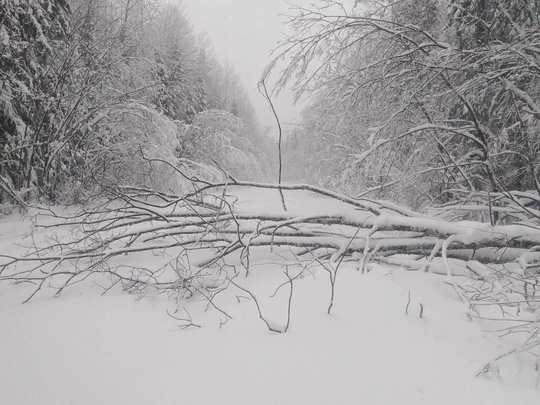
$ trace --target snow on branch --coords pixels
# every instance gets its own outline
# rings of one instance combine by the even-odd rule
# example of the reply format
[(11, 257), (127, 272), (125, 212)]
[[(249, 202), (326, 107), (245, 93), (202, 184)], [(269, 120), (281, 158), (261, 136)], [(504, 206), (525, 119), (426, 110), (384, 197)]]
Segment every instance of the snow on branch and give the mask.
[[(48, 243), (34, 241), (27, 254), (20, 256), (0, 255), (0, 282), (31, 284), (33, 288), (25, 303), (42, 291), (52, 289), (57, 297), (67, 288), (86, 280), (109, 280), (104, 292), (118, 285), (127, 292), (141, 296), (151, 293), (165, 294), (178, 300), (197, 295), (228, 320), (232, 318), (219, 305), (214, 298), (227, 289), (233, 287), (247, 293), (255, 304), (260, 318), (271, 332), (286, 332), (289, 327), (294, 284), (307, 268), (321, 266), (330, 276), (331, 296), (328, 311), (332, 309), (337, 271), (342, 263), (349, 262), (364, 273), (373, 263), (419, 271), (428, 271), (445, 275), (463, 301), (470, 302), (470, 317), (489, 318), (489, 307), (493, 304), (515, 312), (517, 302), (538, 309), (540, 228), (527, 223), (495, 226), (473, 221), (452, 222), (382, 201), (353, 198), (320, 188), (301, 184), (264, 184), (231, 179), (222, 183), (193, 180), (192, 191), (180, 194), (133, 186), (108, 188), (108, 198), (79, 212), (61, 216), (50, 212), (47, 221), (54, 224), (36, 224), (35, 234), (46, 230)], [(262, 252), (278, 249), (294, 259), (285, 263), (287, 280), (281, 287), (288, 285), (287, 323), (282, 325), (266, 317), (262, 303), (240, 280), (251, 272)], [(314, 195), (327, 200), (326, 209), (312, 214), (300, 214), (292, 209), (284, 212), (278, 205), (273, 209), (261, 210), (241, 202), (246, 190), (251, 194), (278, 189), (291, 195), (296, 193), (309, 200)], [(540, 346), (536, 335), (511, 353)], [(183, 327), (199, 327), (188, 313), (188, 318), (178, 318)], [(516, 322), (515, 333), (526, 330), (531, 323)], [(535, 200), (527, 192), (515, 196)], [(148, 260), (148, 252), (152, 252), (152, 260)], [(533, 322), (538, 329), (538, 319)]]
[[(100, 205), (76, 215), (59, 218), (57, 226), (48, 226), (48, 231), (59, 235), (69, 229), (68, 238), (58, 236), (49, 245), (37, 245), (24, 257), (4, 257), (0, 269), (0, 281), (32, 281), (40, 287), (47, 281), (63, 279), (57, 286), (58, 293), (71, 284), (94, 273), (104, 272), (130, 289), (142, 283), (145, 288), (172, 289), (179, 287), (178, 280), (168, 280), (164, 270), (172, 261), (163, 260), (154, 268), (127, 268), (116, 261), (118, 257), (146, 252), (165, 252), (175, 258), (192, 256), (190, 271), (199, 274), (233, 258), (236, 251), (247, 257), (251, 249), (285, 246), (296, 254), (310, 253), (319, 260), (352, 260), (360, 254), (364, 269), (369, 262), (401, 262), (397, 255), (405, 254), (404, 267), (409, 267), (409, 260), (418, 261), (420, 268), (426, 268), (425, 260), (432, 261), (438, 257), (487, 262), (502, 262), (514, 260), (540, 244), (540, 230), (527, 224), (495, 225), (470, 221), (451, 222), (409, 210), (387, 202), (353, 198), (320, 188), (301, 184), (280, 185), (235, 181), (220, 183), (198, 182), (191, 193), (179, 195), (135, 187), (120, 187), (109, 190), (109, 199)], [(274, 212), (236, 207), (235, 191), (241, 188), (260, 189), (278, 189), (291, 193), (309, 192), (335, 201), (349, 208), (312, 215), (300, 215), (280, 210)], [(13, 265), (23, 263), (26, 269), (13, 271)]]

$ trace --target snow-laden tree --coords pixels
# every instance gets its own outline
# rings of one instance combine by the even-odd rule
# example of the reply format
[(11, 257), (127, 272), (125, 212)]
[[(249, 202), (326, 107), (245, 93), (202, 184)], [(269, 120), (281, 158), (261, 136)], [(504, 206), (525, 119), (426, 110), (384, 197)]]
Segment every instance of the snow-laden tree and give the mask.
[[(111, 138), (109, 131), (111, 127), (117, 125), (117, 111), (121, 111), (126, 120), (126, 129), (135, 118), (127, 118), (126, 112), (132, 105), (147, 104), (154, 84), (151, 70), (145, 57), (149, 47), (142, 34), (150, 29), (154, 16), (153, 1), (132, 1), (127, 3), (102, 0), (73, 0), (69, 29), (66, 39), (59, 43), (50, 67), (58, 79), (58, 97), (54, 99), (57, 111), (54, 128), (51, 132), (50, 154), (45, 166), (47, 173), (48, 198), (53, 201), (69, 197), (72, 188), (79, 190), (82, 183), (86, 184), (89, 173), (95, 173), (94, 169), (89, 167), (90, 162), (96, 162), (96, 148), (101, 142), (104, 149)], [(136, 117), (139, 112), (136, 108), (132, 113)]]
[(257, 152), (250, 141), (245, 125), (241, 119), (223, 110), (207, 110), (196, 115), (191, 125), (185, 126), (184, 130), (180, 132), (180, 146), (177, 152), (179, 157), (202, 163), (214, 173), (220, 173), (218, 178), (223, 177), (223, 174), (229, 174), (234, 177), (249, 180), (261, 180), (264, 176), (264, 167), (259, 156), (262, 151)]
[[(294, 34), (281, 45), (268, 73), (284, 58), (288, 64), (280, 76), (279, 87), (292, 81), (299, 95), (307, 92), (315, 96), (304, 130), (308, 156), (310, 142), (338, 155), (338, 161), (323, 167), (316, 180), (359, 194), (368, 192), (418, 207), (436, 204), (468, 204), (462, 214), (496, 222), (506, 216), (500, 205), (516, 205), (528, 216), (537, 214), (526, 209), (532, 201), (521, 201), (512, 191), (524, 192), (530, 190), (537, 196), (537, 121), (536, 106), (539, 92), (537, 39), (539, 22), (536, 2), (526, 2), (519, 7), (513, 2), (482, 2), (489, 12), (442, 1), (402, 2), (364, 2), (351, 9), (334, 6), (341, 2), (326, 2), (335, 8), (299, 8), (290, 21)], [(425, 14), (415, 12), (419, 6), (433, 11)], [(473, 40), (463, 40), (468, 34)]]
[(154, 40), (156, 45), (155, 56), (155, 74), (159, 84), (158, 90), (154, 96), (156, 108), (171, 119), (186, 122), (190, 122), (197, 113), (205, 109), (206, 105), (206, 91), (203, 79), (198, 70), (196, 56), (197, 52), (195, 39), (192, 29), (182, 8), (177, 5), (166, 5), (160, 11), (159, 17), (156, 22), (156, 36)]
[[(79, 195), (84, 189), (95, 190), (91, 182), (98, 179), (129, 179), (121, 173), (134, 173), (133, 179), (141, 177), (129, 170), (117, 170), (125, 158), (125, 168), (132, 167), (133, 150), (144, 140), (159, 145), (162, 128), (181, 128), (207, 107), (207, 94), (216, 108), (236, 113), (243, 120), (252, 140), (258, 139), (260, 130), (250, 102), (231, 65), (222, 66), (211, 53), (208, 42), (198, 43), (180, 2), (174, 5), (152, 0), (72, 0), (69, 4), (63, 1), (40, 1), (20, 2), (12, 0), (1, 2), (0, 38), (1, 54), (1, 87), (0, 180), (2, 201), (9, 195), (23, 205), (26, 198), (43, 198), (54, 202), (68, 198), (73, 189)], [(161, 144), (163, 156), (171, 156), (178, 147), (176, 140), (167, 146)], [(150, 117), (143, 125), (133, 126), (143, 117)], [(154, 140), (150, 127), (157, 122)], [(249, 151), (252, 145), (244, 145)]]
[[(151, 3), (140, 1), (123, 2), (100, 0), (73, 0), (69, 8), (66, 2), (22, 2), (20, 8), (17, 1), (2, 2), (2, 6), (7, 7), (2, 28), (4, 42), (11, 47), (1, 54), (6, 64), (12, 63), (16, 72), (3, 81), (4, 111), (10, 116), (3, 120), (17, 134), (3, 149), (3, 183), (14, 192), (32, 189), (35, 196), (55, 201), (62, 195), (62, 189), (83, 169), (87, 143), (95, 144), (100, 126), (111, 110), (123, 102), (122, 97), (131, 96), (141, 88), (148, 87), (150, 75), (144, 73), (135, 48), (136, 40), (147, 25), (150, 17), (145, 6)], [(133, 15), (144, 13), (146, 19), (141, 21)], [(20, 70), (20, 61), (27, 63)], [(10, 72), (6, 66), (2, 74)]]
[(100, 133), (100, 137), (93, 145), (89, 142), (85, 160), (84, 173), (80, 178), (86, 184), (79, 184), (75, 190), (79, 200), (86, 196), (92, 196), (109, 188), (126, 186), (148, 188), (165, 192), (172, 192), (181, 193), (189, 188), (184, 178), (178, 174), (175, 167), (184, 167), (187, 171), (187, 165), (175, 158), (175, 152), (180, 146), (177, 134), (179, 124), (172, 121), (151, 107), (135, 102), (122, 104), (110, 112), (106, 122), (106, 130)]
[[(312, 102), (303, 115), (300, 146), (305, 149), (305, 159), (309, 165), (308, 172), (312, 179), (326, 186), (335, 187), (352, 194), (369, 193), (380, 198), (388, 198), (418, 206), (425, 202), (425, 185), (434, 179), (418, 178), (419, 166), (430, 162), (417, 154), (417, 145), (428, 145), (406, 136), (399, 138), (394, 136), (406, 132), (414, 125), (425, 120), (420, 104), (420, 99), (435, 86), (431, 77), (425, 75), (423, 64), (425, 57), (422, 52), (415, 53), (407, 51), (409, 44), (404, 43), (390, 33), (377, 29), (375, 22), (383, 16), (394, 15), (394, 10), (400, 10), (399, 19), (391, 23), (398, 28), (412, 6), (399, 1), (390, 7), (381, 9), (377, 7), (368, 11), (376, 17), (366, 17), (366, 26), (354, 16), (338, 18), (336, 26), (343, 28), (338, 35), (332, 36), (330, 27), (323, 14), (306, 14), (306, 20), (294, 20), (295, 24), (305, 23), (304, 31), (329, 28), (320, 34), (321, 41), (305, 56), (316, 59), (319, 52), (323, 53), (328, 48), (327, 60), (314, 61), (314, 76), (306, 70), (305, 77), (311, 80), (300, 80), (296, 82), (298, 92), (313, 92)], [(439, 26), (440, 22), (430, 14), (431, 18), (426, 24)], [(419, 36), (421, 31), (408, 33), (412, 36)], [(306, 66), (297, 66), (301, 71), (310, 68)], [(296, 74), (290, 68), (285, 74)], [(409, 174), (413, 175), (408, 181), (404, 180)], [(369, 157), (369, 164), (363, 161)], [(375, 26), (369, 25), (372, 20)]]
[(64, 38), (68, 29), (69, 4), (64, 0), (5, 0), (0, 3), (0, 203), (9, 195), (20, 202), (28, 192), (45, 186), (47, 174), (44, 169), (49, 152), (50, 134), (56, 112), (55, 98), (59, 96), (58, 91), (58, 81), (50, 67), (51, 61), (58, 43)]

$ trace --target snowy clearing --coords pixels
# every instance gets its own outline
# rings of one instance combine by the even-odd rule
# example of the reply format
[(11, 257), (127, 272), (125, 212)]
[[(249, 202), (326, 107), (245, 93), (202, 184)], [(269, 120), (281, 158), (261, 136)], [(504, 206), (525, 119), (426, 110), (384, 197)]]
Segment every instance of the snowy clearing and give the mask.
[[(534, 388), (539, 375), (523, 354), (504, 358), (500, 373), (490, 372), (481, 377), (475, 377), (485, 364), (511, 347), (513, 342), (489, 331), (499, 327), (497, 322), (473, 321), (467, 318), (467, 304), (461, 303), (445, 276), (389, 268), (372, 264), (368, 273), (362, 274), (349, 264), (344, 264), (337, 277), (336, 294), (332, 315), (326, 314), (330, 292), (328, 275), (322, 268), (312, 268), (295, 281), (291, 312), (291, 327), (286, 334), (270, 333), (258, 316), (255, 305), (241, 290), (231, 287), (217, 298), (218, 307), (232, 317), (224, 326), (222, 314), (214, 309), (204, 310), (208, 303), (196, 297), (176, 303), (163, 295), (147, 297), (139, 300), (114, 288), (104, 295), (98, 279), (72, 286), (54, 300), (50, 291), (44, 290), (27, 304), (20, 304), (33, 288), (0, 284), (0, 348), (0, 404), (118, 404), (177, 403), (362, 404), (538, 404), (540, 393)], [(277, 261), (252, 266), (249, 277), (236, 280), (258, 298), (263, 316), (278, 324), (286, 322), (288, 287), (271, 296), (286, 279)], [(13, 215), (0, 221), (0, 250), (14, 253), (12, 242), (17, 242), (29, 225)], [(315, 213), (329, 203), (323, 198), (285, 195), (292, 210), (306, 215)], [(248, 207), (263, 210), (269, 206), (269, 194), (251, 195)], [(175, 317), (186, 318), (188, 313), (199, 327), (179, 328), (183, 324), (167, 315), (167, 310)], [(152, 261), (155, 257), (148, 252), (137, 258)]]

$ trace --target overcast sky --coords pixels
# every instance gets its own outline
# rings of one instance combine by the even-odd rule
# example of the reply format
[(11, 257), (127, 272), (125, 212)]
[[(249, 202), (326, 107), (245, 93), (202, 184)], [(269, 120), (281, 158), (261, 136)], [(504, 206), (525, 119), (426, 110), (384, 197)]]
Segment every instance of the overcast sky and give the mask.
[[(270, 60), (270, 52), (281, 38), (282, 26), (284, 19), (279, 13), (286, 13), (290, 6), (283, 0), (183, 0), (188, 17), (195, 29), (199, 31), (205, 31), (211, 40), (219, 57), (223, 60), (227, 59), (233, 64), (249, 94), (262, 124), (275, 126), (275, 122), (266, 102), (257, 90), (257, 83), (265, 66)], [(294, 107), (291, 94), (284, 94), (274, 103), (282, 122), (289, 122), (298, 117), (301, 107)], [(302, 0), (294, 0), (289, 3), (301, 4)]]

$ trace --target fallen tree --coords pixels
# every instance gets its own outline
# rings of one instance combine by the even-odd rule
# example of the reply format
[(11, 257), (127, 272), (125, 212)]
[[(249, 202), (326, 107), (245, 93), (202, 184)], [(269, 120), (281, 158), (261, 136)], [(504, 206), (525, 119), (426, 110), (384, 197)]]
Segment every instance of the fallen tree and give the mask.
[[(357, 199), (305, 184), (268, 184), (240, 181), (228, 176), (221, 182), (209, 182), (191, 176), (191, 191), (184, 194), (165, 192), (141, 186), (103, 187), (106, 198), (73, 214), (63, 215), (49, 211), (48, 216), (55, 218), (52, 224), (36, 223), (36, 230), (44, 228), (49, 239), (46, 244), (35, 239), (27, 254), (20, 256), (0, 255), (0, 282), (29, 283), (34, 286), (25, 303), (46, 287), (53, 288), (58, 296), (67, 288), (95, 276), (106, 276), (110, 283), (105, 290), (120, 285), (125, 291), (143, 296), (151, 291), (166, 294), (178, 300), (195, 295), (203, 297), (209, 305), (222, 313), (225, 322), (231, 317), (214, 303), (215, 297), (230, 287), (245, 291), (257, 305), (260, 317), (271, 331), (286, 332), (289, 326), (293, 284), (305, 270), (317, 265), (329, 274), (331, 294), (328, 312), (332, 309), (336, 276), (342, 263), (349, 262), (361, 272), (369, 271), (373, 263), (415, 270), (445, 274), (460, 298), (470, 304), (470, 317), (486, 317), (483, 309), (495, 306), (503, 309), (503, 315), (519, 320), (510, 332), (526, 334), (525, 342), (511, 353), (526, 351), (537, 355), (540, 348), (540, 308), (538, 264), (540, 260), (540, 230), (533, 215), (526, 221), (509, 225), (495, 225), (471, 221), (451, 222), (436, 216), (418, 213), (389, 202), (361, 198)], [(255, 296), (238, 281), (249, 274), (261, 250), (272, 251), (278, 247), (285, 248), (289, 254), (286, 269), (287, 281), (278, 288), (288, 285), (290, 289), (287, 325), (278, 325), (265, 318)], [(284, 193), (286, 199), (294, 193), (306, 193), (329, 200), (328, 209), (311, 214), (292, 209), (285, 210), (278, 204), (275, 210), (260, 211), (240, 202), (238, 195), (241, 189), (275, 190)], [(141, 254), (152, 252), (152, 260), (138, 260)], [(188, 312), (187, 326), (195, 326)], [(494, 371), (489, 365), (482, 372)], [(187, 178), (181, 170), (176, 168), (178, 174)], [(528, 212), (521, 211), (524, 219)]]

